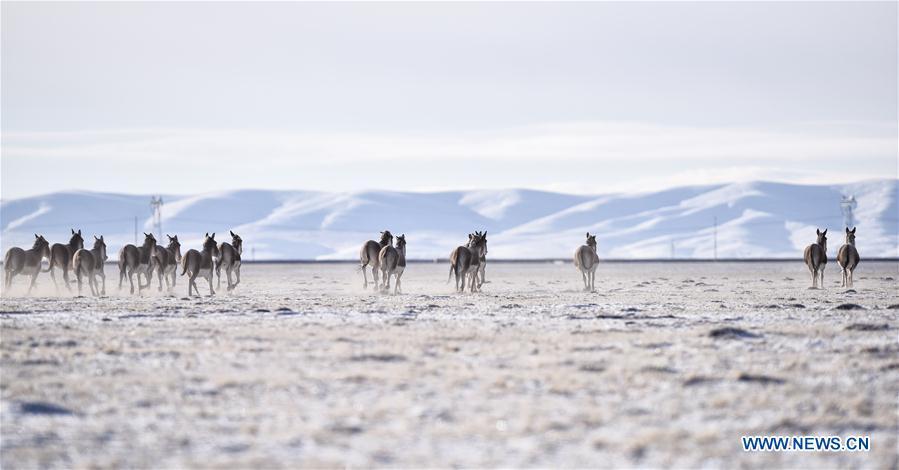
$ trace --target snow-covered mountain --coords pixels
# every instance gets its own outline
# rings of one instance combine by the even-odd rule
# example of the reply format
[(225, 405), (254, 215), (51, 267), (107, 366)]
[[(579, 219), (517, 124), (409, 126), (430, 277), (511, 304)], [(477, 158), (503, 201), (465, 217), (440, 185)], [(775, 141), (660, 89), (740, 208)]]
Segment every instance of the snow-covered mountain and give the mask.
[[(489, 258), (502, 259), (568, 258), (583, 241), (585, 232), (597, 233), (601, 258), (672, 258), (712, 258), (715, 247), (714, 222), (717, 218), (717, 253), (719, 258), (800, 257), (802, 248), (814, 240), (815, 227), (830, 228), (830, 251), (833, 256), (842, 240), (841, 196), (854, 195), (858, 204), (854, 212), (858, 231), (857, 246), (863, 257), (899, 257), (897, 180), (877, 180), (844, 185), (799, 185), (764, 182), (685, 187), (643, 194), (576, 195), (526, 190), (459, 191), (426, 193), (367, 191), (345, 193), (245, 190), (186, 196), (164, 195), (162, 232), (179, 235), (185, 248), (199, 247), (203, 232), (215, 232), (217, 240), (229, 242), (228, 229), (238, 232), (245, 241), (245, 258), (262, 259), (354, 259), (362, 242), (387, 229), (407, 236), (409, 259), (444, 258), (474, 230), (488, 230)], [(123, 244), (134, 242), (135, 216), (139, 231), (152, 231), (149, 196), (100, 193), (77, 191), (2, 201), (0, 248), (31, 245), (34, 233), (44, 234), (51, 242), (67, 242), (70, 228), (82, 229), (90, 245), (90, 234), (105, 234), (112, 259)]]

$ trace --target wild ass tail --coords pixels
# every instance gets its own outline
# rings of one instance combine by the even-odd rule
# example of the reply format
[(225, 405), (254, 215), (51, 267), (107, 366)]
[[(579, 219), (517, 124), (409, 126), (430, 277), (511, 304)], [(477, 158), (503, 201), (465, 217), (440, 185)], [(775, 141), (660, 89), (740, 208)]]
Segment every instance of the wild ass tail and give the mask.
[(188, 256), (184, 256), (182, 259), (182, 271), (180, 275), (183, 276), (185, 275), (187, 271), (188, 261)]

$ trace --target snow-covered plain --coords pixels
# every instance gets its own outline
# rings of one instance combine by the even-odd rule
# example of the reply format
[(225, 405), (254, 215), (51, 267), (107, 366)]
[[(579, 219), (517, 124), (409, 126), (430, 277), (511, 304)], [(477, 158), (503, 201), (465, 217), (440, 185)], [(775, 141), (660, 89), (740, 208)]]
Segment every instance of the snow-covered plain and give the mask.
[[(863, 257), (899, 257), (899, 187), (896, 180), (881, 180), (842, 185), (814, 186), (761, 182), (685, 187), (650, 193), (577, 195), (525, 190), (467, 191), (420, 193), (377, 191), (338, 193), (245, 190), (186, 196), (164, 196), (163, 233), (178, 234), (185, 248), (198, 248), (204, 232), (217, 232), (219, 240), (227, 239), (227, 231), (232, 228), (244, 238), (247, 259), (255, 252), (256, 259), (356, 259), (361, 243), (385, 229), (408, 236), (408, 257), (416, 259), (444, 258), (474, 230), (487, 230), (491, 257), (498, 259), (528, 259), (569, 258), (584, 239), (584, 232), (598, 233), (600, 258), (712, 258), (714, 254), (714, 219), (718, 220), (717, 251), (719, 258), (799, 258), (803, 247), (814, 240), (815, 227), (830, 228), (832, 247), (840, 242), (843, 220), (839, 205), (842, 195), (855, 195), (857, 202), (858, 249)], [(138, 217), (139, 230), (151, 231), (149, 197), (85, 192), (66, 192), (2, 202), (0, 248), (5, 252), (11, 245), (31, 246), (34, 233), (41, 233), (53, 242), (66, 242), (71, 228), (81, 229), (87, 235), (104, 234), (113, 258), (122, 244), (134, 242), (134, 217)]]
[[(0, 462), (3, 468), (179, 467), (525, 467), (896, 468), (897, 459), (896, 391), (899, 387), (897, 263), (862, 261), (853, 292), (839, 287), (835, 266), (829, 265), (824, 290), (808, 290), (808, 274), (802, 263), (602, 263), (597, 274), (598, 293), (582, 293), (580, 277), (570, 264), (489, 263), (483, 294), (454, 294), (446, 283), (446, 264), (412, 264), (405, 270), (403, 295), (381, 295), (361, 290), (361, 276), (348, 264), (244, 265), (241, 286), (233, 293), (187, 299), (183, 277), (170, 297), (154, 291), (140, 298), (119, 295), (111, 284), (109, 298), (53, 297), (52, 281), (42, 274), (37, 297), (21, 298), (25, 279), (3, 294), (0, 318), (3, 381), (0, 385)], [(741, 435), (871, 436), (871, 452), (742, 452)]]

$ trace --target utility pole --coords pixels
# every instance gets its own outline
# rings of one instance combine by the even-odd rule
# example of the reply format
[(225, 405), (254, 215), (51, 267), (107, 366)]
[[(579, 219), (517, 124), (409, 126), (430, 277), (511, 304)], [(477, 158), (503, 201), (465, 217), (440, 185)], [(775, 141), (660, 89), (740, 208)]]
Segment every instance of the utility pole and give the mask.
[(857, 207), (857, 202), (853, 194), (848, 196), (848, 197), (844, 195), (840, 203), (840, 206), (843, 217), (843, 221), (844, 227), (849, 228), (853, 227), (855, 223), (853, 210)]
[(717, 216), (715, 216), (714, 219), (714, 240), (713, 249), (714, 259), (716, 262), (718, 258), (717, 253), (717, 233), (718, 227)]
[(154, 228), (157, 234), (157, 240), (162, 240), (162, 235), (161, 208), (163, 204), (162, 196), (153, 196), (151, 199), (150, 205), (153, 211), (153, 220)]

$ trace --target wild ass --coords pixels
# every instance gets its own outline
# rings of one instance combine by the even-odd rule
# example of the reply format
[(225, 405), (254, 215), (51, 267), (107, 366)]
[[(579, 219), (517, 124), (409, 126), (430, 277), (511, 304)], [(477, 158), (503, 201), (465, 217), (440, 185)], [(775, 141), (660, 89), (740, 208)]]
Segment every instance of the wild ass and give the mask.
[(212, 282), (214, 265), (214, 257), (218, 257), (218, 247), (214, 238), (215, 232), (210, 236), (207, 232), (203, 242), (202, 252), (192, 249), (188, 250), (182, 259), (182, 271), (181, 275), (189, 274), (188, 287), (188, 296), (190, 296), (193, 289), (199, 297), (200, 294), (195, 281), (198, 276), (202, 276), (207, 280), (209, 285), (210, 295), (215, 295)]
[(479, 272), (478, 289), (480, 290), (481, 286), (486, 282), (485, 276), (487, 247), (486, 230), (482, 233), (476, 231), (475, 234), (480, 235), (483, 241), (484, 247), (483, 251), (479, 258)]
[[(77, 280), (79, 296), (81, 295), (83, 286), (82, 275), (87, 276), (88, 283), (92, 294), (96, 296), (105, 295), (105, 280), (104, 265), (107, 259), (106, 245), (102, 235), (99, 238), (95, 236), (94, 246), (91, 250), (81, 249), (77, 251), (73, 257), (73, 270)], [(97, 285), (96, 276), (102, 276), (103, 282), (102, 294)]]
[(378, 257), (378, 262), (384, 281), (384, 286), (385, 292), (389, 292), (390, 288), (390, 276), (394, 275), (396, 279), (394, 294), (400, 293), (401, 287), (401, 277), (404, 271), (406, 264), (406, 241), (403, 234), (396, 238), (396, 247), (388, 245), (382, 248)]
[[(157, 242), (154, 236), (151, 234), (144, 233), (145, 237), (144, 244), (140, 247), (136, 247), (131, 244), (127, 244), (120, 250), (118, 264), (120, 272), (119, 289), (121, 290), (126, 273), (131, 286), (129, 291), (134, 294), (134, 288), (133, 275), (137, 273), (138, 287), (138, 293), (151, 285), (151, 275), (154, 265), (153, 256)], [(141, 273), (145, 276), (147, 280), (145, 286), (141, 281)]]
[(597, 252), (597, 244), (595, 235), (590, 235), (588, 231), (586, 234), (586, 244), (576, 249), (574, 256), (574, 261), (575, 267), (581, 272), (585, 291), (595, 292), (595, 273), (599, 260)]
[(10, 248), (5, 255), (4, 262), (5, 279), (4, 282), (7, 293), (10, 288), (14, 277), (19, 274), (28, 275), (32, 276), (28, 291), (29, 296), (31, 291), (35, 285), (37, 276), (41, 271), (41, 263), (44, 257), (49, 258), (51, 252), (49, 243), (43, 236), (35, 234), (35, 241), (32, 248), (27, 250), (17, 247)]
[(827, 228), (822, 232), (818, 229), (816, 229), (817, 238), (816, 242), (806, 247), (804, 251), (804, 259), (812, 277), (812, 288), (818, 288), (819, 274), (820, 276), (820, 287), (824, 288), (824, 271), (827, 261), (827, 237), (826, 239)]
[(458, 246), (450, 255), (450, 268), (448, 280), (455, 275), (456, 289), (459, 292), (464, 292), (466, 276), (468, 276), (470, 286), (469, 290), (473, 293), (479, 291), (478, 282), (478, 276), (481, 256), (486, 253), (486, 242), (483, 236), (479, 231), (474, 234), (469, 234), (469, 241), (466, 246)]
[(369, 240), (364, 243), (360, 251), (360, 269), (363, 273), (364, 281), (363, 289), (367, 288), (368, 283), (366, 271), (365, 270), (366, 266), (371, 265), (374, 287), (377, 291), (378, 285), (379, 255), (382, 248), (392, 245), (393, 239), (393, 235), (388, 231), (383, 231), (379, 241)]
[(837, 262), (841, 269), (842, 279), (841, 287), (853, 287), (853, 273), (860, 260), (858, 252), (855, 246), (855, 240), (856, 226), (851, 230), (846, 226), (846, 237), (845, 244), (839, 248), (837, 256)]
[[(217, 289), (221, 287), (221, 271), (224, 266), (226, 274), (227, 282), (227, 290), (230, 291), (237, 287), (240, 282), (240, 272), (242, 249), (242, 238), (232, 231), (228, 231), (232, 237), (232, 243), (223, 242), (218, 246), (219, 254), (215, 267), (218, 282)], [(233, 270), (236, 276), (236, 281), (232, 283), (231, 275)]]
[(165, 235), (169, 238), (169, 243), (167, 247), (155, 246), (153, 256), (153, 265), (157, 275), (159, 285), (157, 290), (162, 291), (163, 278), (165, 281), (167, 291), (175, 288), (177, 273), (177, 268), (182, 259), (180, 245), (177, 236)]
[(83, 240), (80, 230), (76, 232), (73, 228), (71, 231), (72, 235), (67, 245), (57, 243), (52, 245), (50, 249), (49, 264), (48, 270), (52, 278), (57, 291), (59, 291), (54, 269), (57, 265), (61, 268), (65, 287), (71, 292), (70, 282), (68, 275), (68, 271), (71, 265), (73, 256), (76, 251), (83, 248)]

